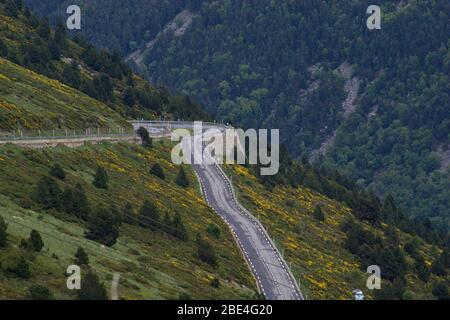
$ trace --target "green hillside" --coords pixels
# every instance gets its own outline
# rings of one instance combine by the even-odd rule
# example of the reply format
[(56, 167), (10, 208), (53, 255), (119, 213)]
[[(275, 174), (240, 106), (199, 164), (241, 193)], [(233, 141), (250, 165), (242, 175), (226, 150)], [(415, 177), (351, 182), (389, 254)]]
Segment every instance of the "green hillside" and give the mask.
[[(65, 271), (73, 261), (77, 247), (83, 247), (89, 256), (91, 268), (98, 274), (108, 290), (114, 273), (120, 273), (120, 297), (124, 299), (175, 299), (188, 296), (197, 299), (245, 299), (254, 296), (254, 281), (241, 254), (226, 226), (216, 214), (203, 201), (193, 173), (187, 170), (191, 186), (185, 190), (173, 183), (179, 169), (170, 163), (170, 147), (157, 143), (150, 151), (137, 146), (123, 144), (90, 146), (73, 149), (62, 147), (39, 151), (22, 149), (11, 145), (0, 148), (0, 214), (8, 224), (8, 243), (6, 248), (0, 248), (0, 298), (25, 298), (31, 286), (37, 284), (49, 287), (57, 299), (71, 299), (76, 297), (76, 292), (67, 290)], [(65, 181), (57, 181), (61, 189), (74, 188), (77, 183), (81, 184), (87, 196), (92, 212), (99, 207), (115, 208), (125, 221), (121, 226), (117, 243), (110, 247), (101, 246), (98, 242), (87, 240), (84, 235), (88, 223), (60, 209), (43, 210), (41, 204), (33, 200), (39, 179), (49, 175), (50, 168), (57, 162), (66, 173)], [(171, 219), (178, 213), (187, 230), (187, 239), (181, 240), (160, 229), (150, 230), (137, 224), (133, 217), (141, 219), (137, 213), (145, 200), (150, 200), (160, 211), (162, 224), (166, 212)], [(196, 237), (197, 232), (207, 239), (218, 258), (218, 267), (212, 267), (198, 259)], [(39, 231), (45, 244), (42, 252), (36, 253), (19, 247), (20, 240), (28, 237), (32, 229)], [(106, 169), (110, 182), (107, 190), (97, 189), (92, 183), (95, 170), (100, 165)], [(10, 271), (21, 257), (25, 257), (30, 266), (31, 274), (29, 279), (22, 279)], [(156, 163), (160, 164), (166, 176), (164, 181), (149, 173), (149, 168)], [(220, 285), (217, 289), (211, 285), (212, 279), (219, 279)], [(214, 227), (220, 230), (218, 234), (211, 234), (206, 231)], [(125, 206), (131, 203), (131, 210)]]
[[(232, 178), (239, 198), (244, 206), (259, 218), (274, 239), (279, 251), (283, 252), (287, 263), (291, 265), (294, 276), (300, 280), (302, 291), (311, 299), (352, 299), (352, 290), (361, 289), (368, 299), (434, 299), (432, 292), (435, 286), (448, 278), (448, 274), (436, 272), (435, 268), (442, 256), (446, 256), (447, 270), (449, 266), (448, 253), (443, 253), (442, 249), (417, 236), (415, 232), (406, 232), (396, 227), (393, 222), (370, 223), (359, 216), (358, 210), (352, 209), (346, 204), (329, 198), (303, 185), (294, 187), (280, 184), (271, 189), (264, 186), (248, 168), (233, 165), (226, 170)], [(366, 286), (367, 275), (366, 270), (371, 265), (379, 265), (382, 275), (382, 290), (368, 290)], [(323, 214), (320, 218), (316, 213), (318, 206)]]
[(96, 100), (68, 86), (24, 68), (0, 57), (0, 128), (7, 129), (38, 129), (71, 128), (124, 127), (128, 126), (124, 118), (103, 103)]

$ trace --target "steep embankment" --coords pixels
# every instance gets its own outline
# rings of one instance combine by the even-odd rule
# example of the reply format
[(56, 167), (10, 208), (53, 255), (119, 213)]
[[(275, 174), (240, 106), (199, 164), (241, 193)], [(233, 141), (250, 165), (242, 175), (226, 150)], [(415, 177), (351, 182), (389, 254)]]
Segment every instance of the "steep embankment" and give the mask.
[[(31, 150), (10, 146), (0, 148), (0, 214), (8, 224), (8, 246), (0, 250), (0, 298), (24, 298), (30, 285), (37, 284), (48, 286), (57, 298), (73, 298), (77, 291), (67, 291), (65, 269), (73, 263), (74, 255), (78, 247), (83, 247), (89, 255), (91, 268), (97, 273), (108, 289), (114, 272), (121, 275), (119, 294), (122, 299), (175, 299), (179, 296), (208, 299), (216, 298), (237, 299), (253, 297), (254, 281), (243, 258), (226, 226), (215, 213), (210, 210), (202, 198), (194, 174), (188, 169), (188, 175), (191, 185), (185, 189), (174, 183), (178, 170), (170, 161), (170, 149), (159, 142), (149, 151), (138, 146), (125, 144), (86, 146), (74, 149), (63, 147), (41, 150)], [(66, 171), (65, 181), (57, 181), (61, 189), (72, 188), (79, 183), (84, 189), (92, 209), (103, 206), (116, 208), (125, 221), (120, 228), (120, 235), (116, 244), (110, 248), (85, 238), (86, 223), (70, 214), (54, 209), (45, 212), (34, 199), (38, 181), (49, 173), (50, 168), (57, 163)], [(149, 200), (155, 204), (161, 215), (161, 223), (166, 223), (162, 216), (167, 213), (171, 219), (178, 213), (187, 231), (188, 239), (181, 240), (164, 232), (160, 227), (157, 231), (139, 226), (126, 214), (135, 216), (139, 220), (138, 210), (145, 200)], [(200, 261), (197, 256), (196, 233), (207, 239), (217, 256), (217, 268)], [(20, 239), (27, 238), (32, 228), (40, 232), (45, 245), (41, 253), (34, 253), (19, 247)], [(94, 172), (99, 164), (107, 170), (110, 182), (107, 190), (97, 189), (92, 184)], [(31, 275), (29, 279), (20, 279), (11, 270), (20, 257), (24, 257), (30, 266)], [(149, 173), (150, 165), (160, 164), (166, 176), (165, 181)], [(219, 279), (219, 286), (211, 286), (214, 278)], [(125, 208), (129, 202), (131, 209)]]
[(63, 128), (81, 129), (86, 128), (129, 126), (123, 117), (104, 104), (56, 80), (53, 80), (17, 65), (0, 57), (0, 128), (18, 129), (16, 128), (33, 129), (44, 128), (48, 129)]

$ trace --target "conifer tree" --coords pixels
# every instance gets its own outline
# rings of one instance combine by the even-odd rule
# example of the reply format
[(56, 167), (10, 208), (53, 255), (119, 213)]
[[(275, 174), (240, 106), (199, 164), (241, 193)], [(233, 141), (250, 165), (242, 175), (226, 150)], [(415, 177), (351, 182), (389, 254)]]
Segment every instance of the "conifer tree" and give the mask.
[(314, 211), (313, 215), (316, 220), (323, 222), (325, 221), (325, 215), (322, 210), (320, 206), (321, 205), (316, 205)]
[(161, 180), (165, 180), (165, 175), (163, 170), (161, 166), (157, 163), (156, 163), (151, 167), (150, 172), (151, 174), (156, 176), (160, 178)]
[(160, 218), (160, 214), (158, 208), (151, 201), (147, 200), (146, 200), (142, 206), (139, 212), (139, 218), (141, 227), (145, 228), (149, 228), (153, 230), (156, 230), (161, 229)]
[(93, 181), (94, 186), (100, 189), (107, 189), (108, 187), (108, 183), (109, 179), (108, 175), (106, 171), (103, 167), (99, 166), (96, 171), (94, 178), (94, 183)]
[(29, 237), (27, 241), (27, 247), (37, 252), (40, 252), (44, 246), (44, 243), (41, 236), (39, 232), (35, 230), (32, 230)]
[(7, 224), (3, 218), (3, 217), (0, 216), (0, 248), (5, 247), (7, 244)]
[(188, 178), (184, 169), (181, 165), (175, 181), (177, 185), (178, 185), (184, 188), (187, 188), (189, 185), (190, 184)]
[(103, 208), (98, 208), (94, 213), (89, 216), (88, 222), (88, 226), (86, 234), (86, 238), (92, 240), (96, 241), (103, 244), (107, 246), (111, 246), (115, 244), (117, 239), (119, 235), (119, 228), (120, 224), (117, 216), (117, 212), (115, 212), (111, 209)]
[(91, 271), (85, 275), (82, 280), (81, 288), (78, 292), (78, 298), (81, 300), (107, 300), (108, 298), (106, 289), (100, 281), (97, 275)]
[(76, 265), (81, 266), (83, 265), (88, 266), (89, 264), (89, 259), (88, 255), (82, 247), (79, 247), (76, 253), (75, 254), (75, 259), (74, 261)]

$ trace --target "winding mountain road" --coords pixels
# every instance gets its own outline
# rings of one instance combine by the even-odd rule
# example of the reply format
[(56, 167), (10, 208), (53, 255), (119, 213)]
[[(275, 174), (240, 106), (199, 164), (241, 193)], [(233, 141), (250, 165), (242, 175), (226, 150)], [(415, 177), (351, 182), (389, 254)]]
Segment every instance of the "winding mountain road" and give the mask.
[[(194, 170), (201, 185), (202, 192), (208, 204), (228, 225), (236, 240), (256, 279), (259, 288), (268, 300), (304, 300), (295, 280), (286, 263), (260, 222), (247, 211), (237, 200), (232, 184), (222, 169), (212, 157), (207, 155), (208, 159), (201, 164), (192, 164)], [(189, 144), (184, 140), (183, 150), (195, 158), (194, 153), (197, 153), (197, 159), (202, 159), (204, 148), (201, 140), (202, 134), (193, 137)], [(212, 128), (223, 132), (224, 128), (211, 126)], [(192, 146), (203, 146), (199, 149)], [(207, 131), (204, 135), (208, 135)]]
[(272, 300), (304, 300), (296, 285), (294, 280), (281, 256), (267, 235), (267, 233), (261, 225), (255, 218), (248, 214), (236, 200), (232, 187), (228, 179), (217, 164), (209, 165), (198, 165), (194, 164), (193, 167), (201, 184), (204, 196), (210, 207), (227, 223), (236, 239), (258, 283), (260, 289), (267, 299)]
[[(209, 156), (207, 161), (203, 161), (203, 164), (196, 164), (192, 165), (200, 183), (203, 195), (209, 206), (226, 222), (235, 238), (257, 282), (259, 288), (268, 300), (305, 300), (294, 278), (282, 256), (260, 222), (247, 211), (238, 201), (230, 181), (216, 161)], [(12, 143), (33, 148), (42, 148), (64, 144), (70, 146), (77, 146), (86, 141), (138, 142), (136, 136), (108, 135), (110, 136), (82, 137), (39, 137), (31, 139), (3, 138), (1, 143)], [(158, 137), (167, 137), (167, 133), (172, 129), (193, 129), (193, 122), (132, 121), (132, 125), (136, 129), (142, 126), (147, 128), (151, 136)], [(185, 147), (188, 146), (201, 145), (202, 134), (193, 135), (192, 140), (185, 139), (182, 144), (184, 151), (189, 154), (198, 153), (194, 156), (202, 158), (203, 154), (203, 147), (197, 148)], [(203, 130), (215, 129), (216, 134), (223, 134), (226, 127), (212, 123), (204, 123)]]

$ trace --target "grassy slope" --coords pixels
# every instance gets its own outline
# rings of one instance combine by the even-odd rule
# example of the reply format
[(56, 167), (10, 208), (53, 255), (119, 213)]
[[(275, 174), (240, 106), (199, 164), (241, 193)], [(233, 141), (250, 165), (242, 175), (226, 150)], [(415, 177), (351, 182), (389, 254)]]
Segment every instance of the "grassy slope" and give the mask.
[[(246, 168), (239, 166), (225, 168), (228, 174), (232, 175), (236, 190), (242, 204), (251, 211), (254, 215), (259, 217), (276, 241), (278, 248), (284, 251), (287, 262), (292, 264), (293, 273), (301, 282), (301, 288), (311, 299), (352, 299), (352, 290), (357, 288), (363, 290), (366, 296), (371, 297), (372, 293), (366, 288), (366, 280), (369, 275), (361, 271), (358, 261), (342, 246), (346, 235), (339, 229), (343, 221), (351, 215), (351, 210), (346, 206), (303, 187), (295, 189), (288, 187), (277, 187), (271, 192), (264, 188)], [(431, 292), (431, 280), (427, 285), (409, 273), (407, 277), (409, 286), (407, 291), (412, 299), (433, 299)], [(420, 248), (428, 266), (438, 253), (437, 249), (425, 244)], [(315, 205), (320, 205), (325, 213), (327, 220), (323, 223), (319, 222), (312, 216)], [(401, 246), (412, 238), (408, 235), (400, 232)], [(376, 232), (382, 232), (365, 223), (364, 227)], [(413, 264), (412, 260), (408, 256), (408, 263)]]
[(118, 114), (113, 111), (106, 105), (90, 97), (55, 80), (52, 80), (12, 63), (7, 60), (0, 58), (0, 128), (53, 128), (62, 127), (75, 129), (89, 127), (108, 127), (127, 126), (126, 121)]
[[(65, 289), (65, 270), (71, 262), (78, 246), (83, 246), (90, 254), (92, 265), (108, 288), (114, 272), (121, 273), (120, 292), (122, 298), (146, 298), (157, 299), (176, 298), (184, 292), (195, 298), (213, 299), (218, 298), (250, 298), (254, 292), (253, 280), (242, 257), (225, 225), (207, 206), (201, 197), (197, 184), (185, 190), (173, 183), (177, 169), (171, 164), (169, 148), (157, 142), (151, 152), (137, 146), (122, 144), (87, 145), (76, 149), (61, 147), (43, 150), (28, 150), (9, 145), (0, 149), (0, 213), (9, 222), (10, 246), (0, 250), (0, 298), (23, 298), (28, 287), (33, 283), (47, 284), (55, 293), (57, 298), (71, 298), (74, 294)], [(30, 198), (37, 180), (48, 172), (50, 166), (56, 162), (60, 163), (68, 173), (65, 184), (73, 185), (78, 182), (83, 183), (91, 204), (98, 205), (115, 203), (121, 209), (127, 200), (138, 206), (146, 199), (152, 199), (162, 211), (179, 212), (188, 229), (190, 242), (180, 241), (161, 233), (148, 231), (135, 226), (123, 225), (118, 243), (111, 248), (105, 248), (83, 238), (84, 226), (67, 215), (55, 212), (49, 213), (38, 210)], [(11, 276), (6, 270), (9, 263), (26, 252), (18, 248), (19, 240), (28, 235), (31, 228), (41, 231), (45, 244), (44, 252), (32, 258), (32, 280), (20, 280)], [(195, 259), (196, 246), (193, 242), (196, 232), (206, 234), (205, 229), (210, 224), (218, 225), (222, 231), (220, 239), (208, 238), (219, 256), (219, 267), (215, 270)], [(108, 191), (97, 190), (91, 183), (95, 169), (100, 164), (107, 168), (110, 176), (110, 187)], [(149, 164), (159, 162), (168, 176), (165, 182), (148, 174)], [(221, 280), (221, 288), (215, 289), (209, 284), (214, 276)], [(196, 181), (191, 171), (189, 171), (190, 181)]]
[[(55, 129), (60, 127), (81, 129), (92, 127), (125, 125), (124, 118), (156, 118), (157, 116), (154, 110), (137, 107), (129, 108), (122, 103), (122, 94), (126, 87), (126, 79), (119, 80), (113, 79), (114, 91), (112, 101), (108, 102), (109, 105), (91, 98), (79, 90), (75, 90), (59, 82), (33, 72), (0, 58), (0, 129)], [(11, 52), (20, 52), (20, 48), (25, 44), (31, 43), (32, 39), (37, 39), (36, 30), (31, 28), (21, 12), (18, 18), (13, 18), (6, 15), (0, 3), (0, 38)], [(78, 62), (81, 68), (81, 77), (85, 80), (91, 80), (100, 73), (88, 68), (81, 57), (83, 49), (73, 41), (66, 39), (68, 49), (62, 54)], [(144, 90), (148, 82), (133, 74), (135, 89)], [(50, 63), (61, 73), (68, 61), (61, 59)], [(155, 87), (150, 85), (150, 91), (154, 96), (158, 96), (158, 91)], [(170, 118), (171, 114), (163, 113)]]

